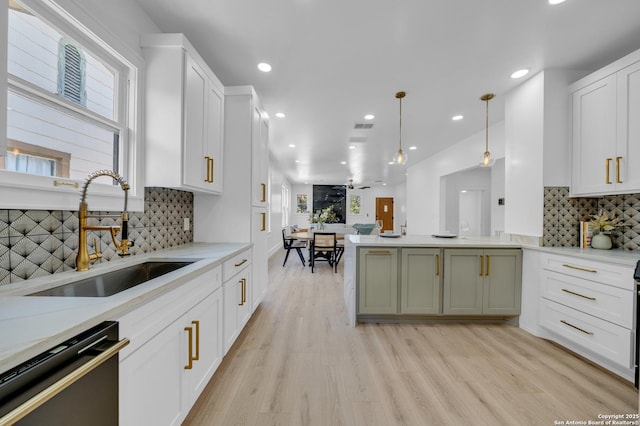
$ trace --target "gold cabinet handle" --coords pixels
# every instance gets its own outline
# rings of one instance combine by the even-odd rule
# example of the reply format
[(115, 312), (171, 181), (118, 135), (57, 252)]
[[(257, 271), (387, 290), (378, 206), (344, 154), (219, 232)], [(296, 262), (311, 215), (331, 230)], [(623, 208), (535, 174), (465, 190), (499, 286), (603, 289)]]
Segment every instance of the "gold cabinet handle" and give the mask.
[(481, 255), (480, 258), (480, 272), (479, 276), (484, 276), (484, 256)]
[(440, 276), (440, 258), (439, 254), (436, 254), (435, 258), (436, 260), (436, 276)]
[(606, 178), (605, 181), (606, 184), (612, 184), (612, 183), (609, 178), (610, 172), (610, 160), (611, 162), (612, 158), (606, 158), (605, 161)]
[(568, 268), (582, 271), (592, 273), (597, 273), (597, 270), (583, 268), (581, 267), (575, 266), (568, 264), (564, 264), (561, 266)]
[(579, 293), (574, 292), (563, 288), (562, 291), (567, 293), (573, 295), (590, 300), (594, 301), (597, 299), (594, 297), (586, 296)]
[(489, 276), (490, 274), (490, 256), (488, 255), (486, 256), (487, 260), (487, 265), (486, 272), (485, 276)]
[(124, 338), (86, 363), (82, 365), (57, 381), (0, 418), (0, 425), (12, 425), (29, 414), (66, 389), (74, 383), (114, 356), (122, 349), (130, 343), (129, 339)]
[(261, 213), (262, 219), (262, 227), (261, 231), (266, 231), (266, 213), (264, 212)]
[(616, 159), (616, 183), (624, 183), (621, 181), (620, 174), (620, 162), (622, 159), (622, 157), (621, 156), (617, 156)]
[(209, 161), (210, 161), (211, 166), (210, 167), (210, 183), (214, 183), (214, 159), (212, 156)]
[(199, 360), (199, 328), (200, 322), (201, 321), (195, 320), (191, 322), (195, 327), (195, 355), (193, 358), (194, 362), (195, 361)]
[(206, 177), (204, 181), (205, 182), (210, 182), (211, 166), (210, 157), (206, 156), (205, 157), (206, 165), (207, 169), (206, 173)]
[(243, 306), (246, 302), (246, 286), (247, 282), (246, 278), (243, 278), (242, 280), (243, 290), (242, 294), (243, 300)]
[(261, 183), (262, 191), (262, 197), (261, 202), (266, 202), (266, 185), (265, 183)]
[(239, 306), (243, 306), (246, 302), (246, 278), (242, 278), (239, 282), (241, 286), (241, 301), (239, 304)]
[(244, 259), (238, 263), (234, 264), (235, 267), (238, 267), (242, 265), (248, 261), (248, 259)]
[(369, 249), (368, 254), (372, 254), (383, 255), (390, 254), (390, 251), (388, 250), (370, 250)]
[(587, 331), (568, 322), (564, 320), (560, 320), (560, 322), (583, 333), (588, 335), (592, 335), (595, 333)]
[(189, 370), (193, 368), (193, 359), (194, 361), (193, 354), (193, 328), (191, 327), (185, 327), (184, 330), (187, 331), (188, 335), (188, 363), (184, 368), (184, 369)]

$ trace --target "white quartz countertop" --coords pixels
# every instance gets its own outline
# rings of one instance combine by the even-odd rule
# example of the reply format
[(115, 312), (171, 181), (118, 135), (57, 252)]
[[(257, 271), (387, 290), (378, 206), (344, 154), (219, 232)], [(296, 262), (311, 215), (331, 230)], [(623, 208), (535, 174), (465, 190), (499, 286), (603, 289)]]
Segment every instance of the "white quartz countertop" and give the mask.
[(637, 262), (640, 260), (640, 251), (631, 251), (619, 249), (605, 250), (586, 248), (582, 249), (577, 247), (535, 247), (523, 246), (523, 248), (528, 249), (551, 253), (553, 254), (570, 256), (599, 261), (618, 264), (635, 267)]
[[(92, 265), (90, 271), (80, 273), (75, 271), (64, 272), (40, 278), (20, 282), (0, 287), (0, 372), (5, 371), (43, 352), (89, 328), (106, 320), (112, 320), (124, 313), (190, 280), (195, 276), (222, 263), (244, 249), (248, 249), (252, 245), (245, 243), (193, 243), (183, 246), (130, 257), (121, 260)], [(192, 264), (184, 267), (108, 297), (69, 297), (25, 296), (32, 293), (103, 273), (150, 260), (197, 260)]]
[(356, 246), (361, 246), (376, 247), (380, 246), (387, 247), (425, 247), (462, 248), (521, 248), (521, 244), (493, 237), (465, 237), (445, 238), (423, 235), (406, 235), (395, 237), (388, 237), (376, 235), (344, 235), (349, 242)]

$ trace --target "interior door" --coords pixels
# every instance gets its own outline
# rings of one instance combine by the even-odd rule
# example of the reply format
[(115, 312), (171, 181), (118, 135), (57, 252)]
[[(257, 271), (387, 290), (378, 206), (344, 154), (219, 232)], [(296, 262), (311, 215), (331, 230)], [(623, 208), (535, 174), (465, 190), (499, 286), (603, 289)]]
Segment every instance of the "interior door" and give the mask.
[(388, 230), (393, 231), (394, 227), (394, 222), (393, 205), (394, 201), (392, 197), (384, 197), (378, 198), (377, 196), (376, 201), (376, 220), (382, 220), (383, 228), (382, 226), (382, 231)]

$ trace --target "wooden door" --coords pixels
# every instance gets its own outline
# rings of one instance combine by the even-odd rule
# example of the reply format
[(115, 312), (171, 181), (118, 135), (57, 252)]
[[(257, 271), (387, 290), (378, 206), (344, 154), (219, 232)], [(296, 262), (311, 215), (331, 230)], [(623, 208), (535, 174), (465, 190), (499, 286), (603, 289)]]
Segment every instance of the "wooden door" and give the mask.
[(388, 230), (393, 231), (394, 227), (393, 221), (394, 217), (393, 210), (393, 205), (394, 201), (392, 197), (387, 198), (376, 198), (376, 220), (382, 220), (383, 226), (382, 231)]

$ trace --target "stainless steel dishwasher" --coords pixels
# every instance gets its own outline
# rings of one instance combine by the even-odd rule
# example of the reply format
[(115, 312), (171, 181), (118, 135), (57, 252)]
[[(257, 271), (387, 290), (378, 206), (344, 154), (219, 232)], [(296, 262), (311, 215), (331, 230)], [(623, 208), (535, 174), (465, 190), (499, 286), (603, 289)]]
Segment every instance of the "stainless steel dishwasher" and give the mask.
[(0, 377), (0, 426), (16, 424), (21, 425), (74, 426), (99, 425), (110, 426), (118, 424), (118, 352), (129, 343), (128, 339), (118, 340), (118, 322), (104, 322), (3, 373)]

